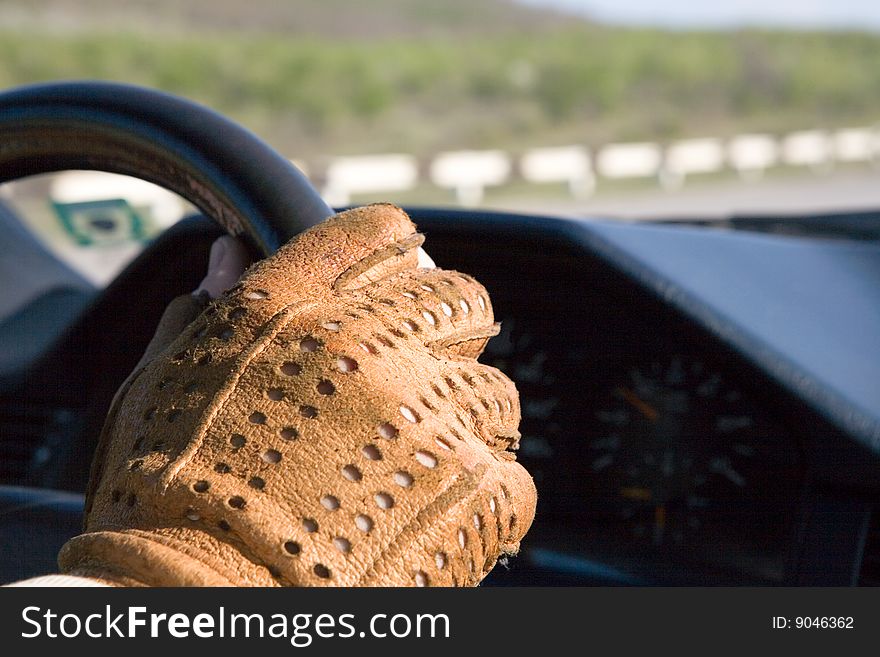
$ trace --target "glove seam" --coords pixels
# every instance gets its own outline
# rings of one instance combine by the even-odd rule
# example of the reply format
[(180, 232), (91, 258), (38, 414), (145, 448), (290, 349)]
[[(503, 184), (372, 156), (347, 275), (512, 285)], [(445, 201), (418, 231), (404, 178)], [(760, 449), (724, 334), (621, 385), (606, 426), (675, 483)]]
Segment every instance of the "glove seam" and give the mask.
[(159, 494), (164, 494), (174, 482), (179, 474), (199, 451), (204, 443), (205, 437), (215, 417), (221, 412), (232, 397), (241, 379), (251, 362), (270, 346), (272, 342), (291, 322), (297, 314), (317, 306), (315, 302), (304, 304), (301, 299), (278, 310), (264, 325), (260, 333), (247, 351), (243, 355), (237, 364), (234, 373), (205, 410), (198, 434), (166, 469), (158, 482)]

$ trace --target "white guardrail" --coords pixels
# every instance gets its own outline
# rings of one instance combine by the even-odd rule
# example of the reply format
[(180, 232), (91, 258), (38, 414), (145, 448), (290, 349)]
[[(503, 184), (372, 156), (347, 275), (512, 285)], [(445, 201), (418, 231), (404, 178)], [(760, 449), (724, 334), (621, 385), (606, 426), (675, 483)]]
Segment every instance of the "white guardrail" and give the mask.
[[(803, 167), (816, 172), (826, 172), (837, 163), (872, 163), (880, 160), (880, 127), (853, 127), (832, 131), (815, 129), (797, 131), (781, 136), (766, 134), (744, 134), (725, 139), (711, 137), (686, 139), (665, 144), (650, 142), (606, 144), (594, 153), (584, 146), (575, 145), (530, 149), (517, 158), (501, 150), (469, 150), (439, 153), (424, 168), (412, 155), (398, 153), (332, 158), (322, 170), (314, 169), (314, 178), (330, 205), (350, 205), (353, 196), (411, 191), (424, 182), (452, 191), (461, 205), (472, 206), (481, 203), (486, 189), (510, 183), (516, 172), (521, 181), (534, 185), (565, 184), (574, 198), (587, 198), (603, 180), (654, 178), (666, 189), (678, 189), (691, 177), (731, 170), (745, 179), (759, 178), (767, 169), (777, 166)], [(110, 189), (115, 197), (125, 198), (133, 205), (151, 205), (163, 225), (169, 223), (180, 216), (181, 207), (168, 192), (148, 183), (124, 181), (118, 176), (93, 172), (67, 172), (56, 177), (50, 192), (57, 202), (106, 198)], [(307, 174), (305, 162), (294, 161)]]

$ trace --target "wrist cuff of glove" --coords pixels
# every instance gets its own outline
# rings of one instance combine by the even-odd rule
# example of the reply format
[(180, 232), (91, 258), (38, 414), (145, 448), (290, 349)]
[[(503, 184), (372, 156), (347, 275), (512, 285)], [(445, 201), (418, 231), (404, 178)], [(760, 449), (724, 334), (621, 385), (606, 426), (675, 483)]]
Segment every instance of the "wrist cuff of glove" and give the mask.
[(61, 572), (94, 578), (113, 585), (165, 587), (183, 586), (279, 586), (268, 570), (243, 558), (237, 548), (203, 532), (183, 528), (172, 530), (167, 534), (156, 531), (131, 530), (94, 532), (77, 536), (64, 545), (58, 557)]

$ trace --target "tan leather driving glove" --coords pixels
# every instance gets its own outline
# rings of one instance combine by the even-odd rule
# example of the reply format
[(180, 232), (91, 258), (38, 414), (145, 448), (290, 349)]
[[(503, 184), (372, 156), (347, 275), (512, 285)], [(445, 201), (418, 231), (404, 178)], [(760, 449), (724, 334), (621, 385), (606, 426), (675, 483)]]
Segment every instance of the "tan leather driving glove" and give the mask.
[(500, 555), (515, 553), (533, 518), (537, 496), (532, 480), (515, 459), (520, 413), (517, 391), (508, 377), (475, 360), (497, 329), (486, 290), (469, 276), (450, 271), (417, 268), (417, 250), (423, 239), (403, 211), (387, 204), (346, 211), (296, 237), (271, 257), (253, 266), (238, 285), (209, 305), (171, 344), (136, 370), (116, 396), (101, 437), (87, 499), (85, 533), (67, 542), (58, 559), (63, 571), (121, 585), (347, 586), (476, 585), (491, 569)]

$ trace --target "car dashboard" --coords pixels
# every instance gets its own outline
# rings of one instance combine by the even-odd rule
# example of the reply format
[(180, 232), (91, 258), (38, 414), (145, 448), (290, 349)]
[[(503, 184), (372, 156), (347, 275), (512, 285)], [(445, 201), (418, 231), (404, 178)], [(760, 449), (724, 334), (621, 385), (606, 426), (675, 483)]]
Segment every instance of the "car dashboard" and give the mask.
[[(482, 218), (483, 235), (455, 235), (456, 230), (428, 215), (427, 235), (436, 261), (468, 271), (488, 286), (502, 331), (489, 345), (483, 359), (510, 374), (520, 390), (523, 412), (520, 460), (535, 478), (539, 496), (536, 520), (518, 558), (492, 573), (492, 584), (715, 585), (867, 584), (874, 582), (878, 545), (876, 423), (856, 433), (852, 411), (828, 403), (820, 381), (810, 380), (768, 340), (759, 342), (751, 331), (715, 310), (715, 299), (686, 293), (690, 277), (678, 280), (650, 264), (635, 247), (608, 238), (636, 236), (661, 263), (672, 256), (700, 264), (705, 271), (694, 272), (681, 260), (676, 266), (694, 277), (716, 277), (718, 286), (746, 299), (745, 308), (775, 304), (771, 275), (748, 261), (738, 262), (738, 273), (727, 284), (719, 244), (740, 241), (754, 260), (760, 247), (788, 249), (791, 239), (680, 227), (556, 222), (554, 239), (535, 219), (488, 216)], [(663, 240), (703, 242), (676, 252)], [(849, 311), (864, 322), (869, 300)], [(876, 366), (862, 376), (880, 384)], [(841, 245), (819, 240), (820, 253)], [(824, 308), (807, 307), (806, 314), (824, 314)], [(878, 349), (869, 342), (862, 357)], [(880, 255), (873, 245), (865, 248), (875, 258)], [(811, 304), (804, 294), (796, 303)]]
[[(880, 250), (873, 244), (768, 236), (691, 227), (586, 222), (466, 211), (410, 209), (410, 213), (427, 237), (428, 250), (439, 265), (468, 272), (487, 285), (501, 329), (481, 360), (505, 370), (520, 389), (523, 414), (519, 458), (535, 479), (539, 497), (535, 522), (516, 557), (505, 559), (486, 580), (486, 585), (880, 585), (880, 385), (878, 347), (869, 337), (880, 327), (880, 285), (857, 289), (858, 305), (832, 285), (828, 305), (812, 279), (838, 264), (863, 287), (866, 271), (880, 270)], [(66, 397), (57, 407), (74, 418), (48, 448), (43, 437), (16, 447), (30, 465), (0, 483), (10, 485), (41, 483), (76, 491), (95, 440), (82, 400), (70, 395), (77, 386), (62, 382)], [(159, 242), (130, 267), (104, 296), (124, 299), (155, 277), (182, 246), (172, 237)], [(107, 318), (121, 311), (105, 300), (86, 312), (89, 331), (70, 331), (80, 341), (56, 347), (56, 352), (81, 350), (118, 324)], [(32, 396), (46, 366), (36, 364), (20, 386), (6, 384), (0, 399), (7, 409)], [(197, 218), (186, 233), (206, 248), (217, 229)], [(165, 301), (157, 299), (137, 333), (145, 340)], [(40, 468), (69, 474), (52, 478), (34, 476), (38, 454)], [(812, 354), (823, 337), (832, 353)], [(136, 360), (138, 349), (129, 340), (125, 357)], [(828, 316), (835, 299), (846, 308)], [(796, 311), (817, 319), (807, 327)], [(118, 379), (131, 365), (116, 363)], [(843, 335), (827, 334), (839, 322)], [(842, 368), (850, 375), (842, 385), (838, 379)]]

